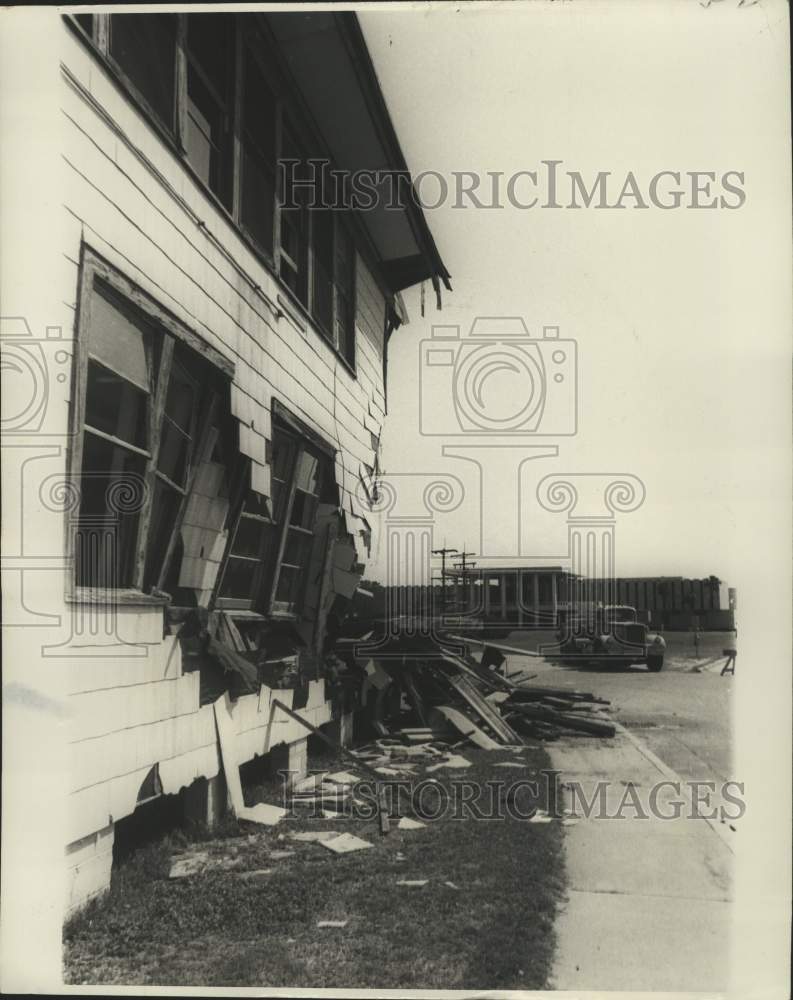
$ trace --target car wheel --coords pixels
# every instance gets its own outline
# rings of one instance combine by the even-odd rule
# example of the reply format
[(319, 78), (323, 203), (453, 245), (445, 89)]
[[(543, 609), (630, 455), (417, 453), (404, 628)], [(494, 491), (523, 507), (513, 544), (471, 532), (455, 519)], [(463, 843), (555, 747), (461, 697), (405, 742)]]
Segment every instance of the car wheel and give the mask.
[(649, 671), (654, 672), (659, 672), (663, 669), (664, 660), (664, 656), (649, 656), (647, 659), (647, 666)]

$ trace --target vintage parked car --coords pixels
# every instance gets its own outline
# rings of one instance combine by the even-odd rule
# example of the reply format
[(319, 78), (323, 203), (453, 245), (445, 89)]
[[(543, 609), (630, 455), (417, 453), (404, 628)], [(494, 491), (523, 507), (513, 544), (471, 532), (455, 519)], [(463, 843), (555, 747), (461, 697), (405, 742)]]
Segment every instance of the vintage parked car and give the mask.
[(663, 668), (666, 645), (662, 636), (649, 630), (649, 626), (638, 621), (636, 609), (625, 605), (610, 605), (595, 609), (590, 617), (571, 615), (562, 623), (557, 637), (559, 641), (559, 657), (589, 664), (646, 664), (649, 671), (658, 672)]

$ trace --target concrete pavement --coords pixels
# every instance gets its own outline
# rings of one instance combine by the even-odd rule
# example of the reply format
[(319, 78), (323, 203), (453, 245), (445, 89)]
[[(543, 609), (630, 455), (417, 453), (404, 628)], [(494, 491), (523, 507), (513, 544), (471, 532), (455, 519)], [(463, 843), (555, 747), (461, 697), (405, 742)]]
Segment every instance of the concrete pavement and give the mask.
[[(564, 825), (568, 894), (556, 923), (557, 949), (551, 979), (552, 988), (564, 990), (692, 991), (720, 992), (728, 990), (732, 907), (731, 879), (734, 833), (727, 825), (692, 817), (686, 780), (723, 781), (731, 778), (731, 694), (733, 678), (674, 669), (651, 675), (640, 667), (625, 671), (574, 669), (533, 658), (530, 669), (539, 673), (535, 683), (590, 691), (613, 702), (607, 717), (622, 727), (613, 741), (570, 736), (548, 745), (552, 761), (566, 787), (562, 803), (581, 817)], [(648, 815), (651, 790), (661, 781), (681, 781), (682, 816), (677, 819), (637, 818), (635, 804)], [(582, 818), (599, 781), (604, 783), (602, 817)], [(660, 797), (661, 808), (671, 813), (672, 788)], [(507, 670), (527, 666), (523, 657), (508, 658)]]
[[(565, 990), (726, 991), (729, 979), (730, 880), (731, 850), (704, 819), (638, 819), (625, 785), (633, 782), (640, 807), (647, 813), (650, 788), (667, 777), (629, 740), (620, 733), (606, 752), (586, 751), (579, 740), (561, 741), (551, 748), (552, 763), (565, 783), (577, 782), (591, 800), (595, 781), (606, 779), (606, 815), (613, 818), (581, 818), (565, 828), (565, 848), (568, 882), (567, 901), (556, 923), (557, 949), (551, 980), (552, 988)], [(564, 804), (581, 812), (579, 800), (566, 788)]]

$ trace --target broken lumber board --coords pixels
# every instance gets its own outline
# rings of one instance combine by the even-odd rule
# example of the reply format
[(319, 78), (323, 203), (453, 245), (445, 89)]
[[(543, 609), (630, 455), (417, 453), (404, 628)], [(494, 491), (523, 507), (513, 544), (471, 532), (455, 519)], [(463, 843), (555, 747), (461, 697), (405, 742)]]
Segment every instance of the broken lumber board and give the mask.
[(236, 818), (266, 825), (275, 825), (286, 813), (286, 809), (261, 803), (249, 808), (245, 806), (236, 751), (236, 736), (232, 719), (229, 693), (225, 692), (214, 704), (214, 713), (222, 763), (229, 796)]
[(468, 638), (455, 635), (449, 635), (449, 639), (465, 644), (473, 644), (484, 647), (490, 647), (499, 651), (529, 657), (538, 658), (542, 658), (542, 654), (517, 647), (487, 640), (481, 640), (473, 638)]
[(440, 650), (442, 658), (446, 663), (453, 664), (461, 674), (487, 685), (494, 690), (503, 690), (511, 692), (516, 686), (496, 673), (486, 670), (480, 670), (477, 666), (467, 663), (463, 658), (441, 646)]
[(449, 706), (436, 706), (433, 710), (439, 713), (462, 735), (481, 748), (487, 750), (500, 749), (500, 744), (478, 727), (461, 711)]
[(504, 720), (498, 711), (477, 691), (468, 678), (459, 675), (447, 674), (447, 680), (454, 689), (495, 733), (504, 742), (512, 744), (520, 742), (520, 738)]
[(599, 720), (583, 718), (579, 715), (570, 715), (534, 705), (514, 705), (511, 709), (521, 714), (528, 720), (550, 723), (556, 726), (598, 736), (613, 737), (616, 733), (616, 728), (612, 723)]
[[(376, 771), (370, 764), (350, 751), (339, 742), (334, 741), (318, 728), (314, 726), (293, 710), (278, 699), (273, 699), (271, 703), (271, 709), (269, 725), (272, 725), (275, 710), (279, 708), (309, 731), (320, 738), (324, 742), (333, 749), (338, 751), (342, 756), (356, 763), (360, 767), (370, 772), (378, 783), (378, 788), (383, 786)], [(380, 825), (381, 833), (386, 834), (389, 830), (389, 822), (387, 812), (384, 817), (381, 805), (381, 798), (378, 793), (378, 810), (380, 814)]]
[(427, 721), (427, 712), (424, 701), (416, 685), (415, 680), (410, 671), (404, 671), (401, 675), (402, 680), (410, 701), (418, 716), (422, 724), (426, 725)]
[(598, 704), (610, 704), (609, 700), (598, 697), (589, 692), (583, 692), (571, 689), (531, 685), (512, 692), (510, 701), (521, 701), (536, 700), (546, 696), (560, 697), (577, 701), (586, 701)]

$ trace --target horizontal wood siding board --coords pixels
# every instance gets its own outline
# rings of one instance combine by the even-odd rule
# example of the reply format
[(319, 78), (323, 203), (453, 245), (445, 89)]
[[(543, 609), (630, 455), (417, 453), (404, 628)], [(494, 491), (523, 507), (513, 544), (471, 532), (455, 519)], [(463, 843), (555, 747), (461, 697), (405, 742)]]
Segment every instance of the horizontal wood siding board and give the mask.
[[(283, 303), (286, 293), (228, 216), (209, 197), (84, 47), (64, 28), (61, 99), (65, 183), (61, 227), (64, 237), (56, 279), (66, 306), (76, 308), (81, 247), (84, 242), (233, 365), (232, 410), (239, 421), (242, 450), (253, 458), (252, 485), (269, 496), (271, 471), (266, 463), (266, 442), (272, 440), (272, 400), (278, 399), (336, 450), (335, 471), (347, 527), (356, 537), (349, 559), (361, 559), (366, 522), (352, 513), (360, 468), (374, 466), (373, 437), (378, 438), (384, 411), (383, 363), (385, 299), (372, 272), (359, 254), (356, 266), (356, 371), (353, 375), (307, 318)], [(125, 642), (147, 643), (144, 657), (127, 657), (118, 645), (89, 651), (69, 666), (71, 783), (69, 841), (105, 828), (134, 809), (140, 784), (156, 762), (166, 794), (218, 773), (219, 762), (212, 706), (198, 706), (198, 673), (182, 675), (181, 652), (176, 637), (162, 638), (162, 609), (125, 609), (119, 632)], [(241, 760), (306, 736), (300, 724), (279, 713), (270, 724), (271, 690), (238, 699), (233, 710)], [(223, 543), (211, 497), (198, 490), (185, 521), (186, 574), (210, 589)], [(317, 726), (331, 718), (322, 682), (312, 686), (303, 716)], [(279, 691), (276, 695), (290, 705), (293, 692)]]

